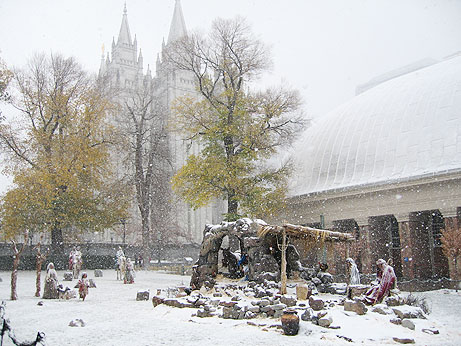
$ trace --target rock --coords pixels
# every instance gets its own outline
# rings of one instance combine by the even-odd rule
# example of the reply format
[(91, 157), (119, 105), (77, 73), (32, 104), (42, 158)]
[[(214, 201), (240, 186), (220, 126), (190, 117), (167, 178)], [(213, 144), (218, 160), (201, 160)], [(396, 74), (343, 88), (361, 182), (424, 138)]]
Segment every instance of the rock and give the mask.
[(207, 310), (205, 306), (204, 308), (200, 309), (197, 310), (197, 312), (196, 316), (202, 318), (211, 317), (215, 316), (214, 311), (208, 310)]
[(321, 281), (321, 282), (325, 284), (329, 284), (333, 283), (333, 276), (329, 273), (323, 272), (319, 272), (317, 276)]
[(235, 297), (234, 295), (231, 299), (231, 301), (235, 301), (236, 302), (241, 300), (241, 297), (237, 295)]
[(393, 295), (386, 298), (385, 297), (384, 303), (388, 306), (398, 306), (402, 305), (403, 299), (400, 295)]
[(310, 280), (314, 283), (315, 287), (316, 286), (321, 284), (322, 282), (319, 278), (315, 277)]
[(141, 290), (137, 292), (136, 300), (138, 301), (149, 300), (150, 293), (149, 290)]
[(282, 303), (278, 304), (270, 305), (270, 308), (275, 311), (282, 310), (286, 308), (288, 306), (285, 304)]
[(39, 306), (43, 306), (44, 304), (44, 302), (42, 301), (40, 301), (36, 304)]
[(281, 303), (286, 305), (287, 306), (292, 307), (290, 306), (295, 306), (297, 303), (297, 299), (293, 297), (283, 295), (285, 296), (281, 296), (280, 301)]
[(397, 316), (402, 319), (411, 318), (417, 318), (426, 319), (426, 317), (423, 312), (421, 308), (413, 306), (405, 305), (401, 305), (403, 306), (395, 307), (392, 309)]
[(73, 279), (73, 273), (71, 272), (64, 272), (64, 276), (63, 281), (72, 281)]
[(84, 327), (86, 325), (84, 321), (81, 319), (74, 319), (69, 322), (69, 326), (74, 327)]
[(324, 301), (320, 298), (317, 298), (313, 296), (310, 296), (309, 299), (309, 304), (312, 309), (316, 311), (319, 311), (323, 309), (325, 304), (324, 305)]
[(323, 318), (323, 317), (327, 315), (328, 312), (324, 310), (320, 311), (317, 313), (317, 319)]
[(333, 321), (332, 317), (328, 316), (324, 316), (324, 317), (318, 319), (318, 325), (324, 327), (329, 327)]
[(347, 341), (352, 343), (353, 341), (352, 339), (344, 336), (338, 335), (337, 336), (338, 338), (343, 339)]
[(439, 334), (439, 330), (436, 329), (424, 328), (423, 327), (422, 332), (424, 332), (428, 334), (434, 335), (435, 334)]
[(216, 312), (216, 310), (213, 306), (209, 305), (204, 305), (203, 308), (206, 311), (212, 312)]
[(305, 300), (309, 298), (311, 294), (311, 292), (306, 284), (298, 284), (296, 287), (296, 295), (298, 300)]
[(406, 344), (413, 344), (415, 343), (414, 339), (408, 338), (401, 338), (393, 337), (393, 340), (399, 343)]
[(259, 300), (261, 301), (257, 302), (257, 305), (261, 307), (263, 307), (269, 305), (270, 305), (270, 301), (268, 300)]
[(347, 311), (351, 311), (355, 312), (359, 315), (364, 315), (368, 310), (363, 302), (357, 299), (353, 301), (351, 300), (346, 300), (344, 303), (344, 310)]
[(403, 319), (401, 323), (402, 326), (406, 328), (408, 328), (412, 330), (415, 330), (415, 326), (414, 322), (410, 321), (412, 320), (407, 319)]
[(95, 269), (94, 272), (94, 276), (97, 277), (103, 277), (103, 271), (100, 269)]
[(237, 303), (236, 301), (222, 301), (218, 304), (221, 306), (226, 307), (233, 307), (238, 304)]
[(250, 311), (246, 311), (245, 314), (245, 319), (251, 319), (256, 317), (258, 315), (255, 313)]
[(274, 310), (273, 318), (281, 318), (281, 317), (283, 314), (283, 310), (276, 310), (275, 312)]
[(327, 293), (336, 294), (336, 288), (332, 285), (328, 283), (329, 284), (320, 283), (322, 284), (317, 285), (318, 292), (323, 293)]
[(402, 321), (400, 318), (393, 318), (395, 319), (391, 319), (390, 322), (397, 325), (401, 325)]
[(261, 283), (262, 282), (266, 281), (264, 280), (271, 281), (277, 281), (277, 273), (273, 272), (264, 272), (257, 277), (256, 281)]
[(259, 313), (260, 311), (260, 307), (258, 306), (253, 306), (249, 308), (248, 307), (248, 311), (252, 312), (253, 313)]
[(0, 276), (0, 282), (3, 282), (3, 280)]
[(226, 319), (230, 319), (232, 318), (233, 308), (229, 307), (223, 307), (222, 313), (222, 318)]
[(310, 321), (313, 315), (313, 311), (310, 307), (308, 310), (307, 308), (301, 316), (301, 319), (304, 321)]
[(365, 285), (349, 285), (349, 298), (353, 298), (365, 294), (369, 287)]
[(92, 288), (96, 288), (96, 285), (93, 279), (89, 279), (89, 287)]
[(218, 292), (213, 293), (213, 296), (216, 297), (222, 297), (223, 296), (222, 293)]
[(387, 306), (388, 305), (382, 304), (378, 304), (374, 306), (372, 311), (383, 315), (388, 315), (393, 313), (392, 309)]
[(163, 304), (164, 300), (165, 299), (157, 296), (154, 296), (152, 299), (153, 306), (155, 307), (161, 304)]

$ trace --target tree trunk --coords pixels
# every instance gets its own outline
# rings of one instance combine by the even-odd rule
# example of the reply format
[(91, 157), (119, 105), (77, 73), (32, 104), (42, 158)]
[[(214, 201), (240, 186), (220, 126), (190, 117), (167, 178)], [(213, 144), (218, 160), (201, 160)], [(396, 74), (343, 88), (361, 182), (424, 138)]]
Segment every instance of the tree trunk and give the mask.
[(457, 282), (458, 280), (457, 263), (457, 256), (455, 256), (454, 259), (454, 270), (455, 286), (455, 291), (458, 292), (458, 287), (459, 283)]
[(51, 233), (52, 242), (51, 243), (54, 255), (55, 254), (62, 254), (64, 250), (64, 242), (63, 238), (62, 229), (57, 225), (55, 225), (52, 230)]
[(20, 256), (17, 254), (15, 254), (13, 258), (13, 270), (11, 276), (11, 295), (10, 299), (12, 300), (16, 300), (18, 299), (17, 290), (17, 276), (18, 272), (19, 260)]
[(11, 300), (16, 300), (18, 299), (17, 290), (17, 280), (18, 270), (20, 259), (20, 257), (28, 241), (28, 232), (26, 232), (24, 238), (24, 242), (19, 250), (17, 248), (15, 241), (12, 241), (13, 257), (13, 268), (11, 276)]
[(230, 222), (235, 221), (239, 218), (238, 213), (238, 203), (235, 199), (235, 193), (236, 192), (232, 191), (228, 193), (227, 201), (228, 203), (227, 220), (225, 220)]
[(49, 251), (44, 254), (41, 253), (41, 243), (39, 242), (36, 247), (37, 251), (36, 260), (36, 290), (35, 295), (36, 297), (40, 297), (41, 287), (41, 268), (43, 263), (46, 259), (49, 252)]

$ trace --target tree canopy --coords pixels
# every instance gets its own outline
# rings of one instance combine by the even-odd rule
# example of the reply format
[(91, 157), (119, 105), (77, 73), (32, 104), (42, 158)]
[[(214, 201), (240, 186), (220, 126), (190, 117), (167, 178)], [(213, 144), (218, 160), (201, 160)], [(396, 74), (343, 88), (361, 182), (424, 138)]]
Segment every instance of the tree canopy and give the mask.
[(290, 144), (305, 123), (300, 109), (301, 101), (297, 91), (281, 86), (259, 91), (252, 88), (260, 75), (271, 66), (269, 52), (265, 45), (253, 36), (249, 27), (243, 18), (231, 20), (216, 19), (208, 36), (192, 34), (171, 44), (167, 52), (168, 61), (176, 68), (192, 72), (196, 79), (199, 98), (186, 96), (176, 99), (173, 109), (175, 113), (174, 127), (188, 139), (199, 141), (202, 149), (199, 154), (189, 156), (186, 163), (173, 178), (173, 187), (186, 201), (196, 208), (206, 205), (214, 198), (226, 199), (228, 204), (228, 221), (243, 215), (262, 217), (273, 212), (281, 207), (286, 193), (287, 179), (291, 169), (289, 162), (276, 166), (268, 164), (269, 160), (282, 147)]
[(1, 212), (2, 227), (7, 235), (12, 236), (25, 229), (39, 231), (51, 231), (53, 243), (62, 242), (62, 229), (99, 231), (116, 223), (125, 215), (129, 196), (123, 185), (118, 183), (113, 176), (109, 159), (109, 146), (113, 139), (112, 129), (107, 119), (108, 113), (112, 110), (112, 106), (94, 80), (88, 76), (73, 58), (65, 58), (59, 55), (37, 55), (29, 63), (26, 69), (13, 71), (12, 83), (15, 88), (10, 103), (18, 110), (19, 117), (5, 117), (0, 124), (0, 140), (9, 158), (8, 172), (13, 175), (15, 186), (3, 196)]

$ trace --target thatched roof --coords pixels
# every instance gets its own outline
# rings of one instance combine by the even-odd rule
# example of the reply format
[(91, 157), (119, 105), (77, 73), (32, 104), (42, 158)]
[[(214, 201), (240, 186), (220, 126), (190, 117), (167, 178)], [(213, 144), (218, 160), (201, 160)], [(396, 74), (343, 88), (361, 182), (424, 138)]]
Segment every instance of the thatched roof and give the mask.
[(317, 241), (352, 241), (356, 239), (352, 234), (348, 233), (344, 233), (331, 231), (296, 225), (286, 224), (282, 226), (266, 225), (261, 226), (257, 233), (260, 238), (264, 237), (268, 234), (272, 234), (274, 235), (281, 234), (284, 229), (286, 234), (291, 237), (296, 238)]

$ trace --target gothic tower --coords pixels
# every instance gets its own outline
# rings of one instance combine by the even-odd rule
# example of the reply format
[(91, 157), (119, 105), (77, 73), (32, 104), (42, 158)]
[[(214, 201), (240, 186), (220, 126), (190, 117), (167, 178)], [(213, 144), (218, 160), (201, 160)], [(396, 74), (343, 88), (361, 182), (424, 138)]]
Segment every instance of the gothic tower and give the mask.
[[(149, 66), (145, 75), (143, 75), (143, 60), (141, 52), (137, 55), (137, 44), (136, 37), (132, 42), (128, 23), (126, 5), (124, 9), (121, 27), (117, 43), (113, 39), (111, 57), (103, 57), (101, 63), (100, 74), (107, 73), (110, 77), (111, 84), (123, 90), (129, 90), (142, 80), (147, 80), (151, 83), (154, 96), (159, 100), (165, 110), (164, 123), (167, 124), (174, 120), (175, 115), (170, 110), (175, 97), (186, 95), (194, 95), (198, 97), (196, 90), (194, 77), (190, 72), (171, 68), (164, 56), (165, 51), (171, 43), (187, 35), (187, 31), (180, 0), (176, 0), (174, 11), (166, 44), (162, 41), (161, 53), (157, 55), (155, 74), (152, 78)], [(214, 203), (210, 206), (196, 210), (192, 209), (171, 192), (173, 196), (170, 211), (170, 218), (174, 227), (189, 241), (200, 244), (203, 236), (202, 232), (206, 223), (221, 223), (224, 207), (223, 203)], [(180, 134), (173, 132), (167, 132), (168, 147), (172, 162), (171, 176), (185, 164), (188, 155), (200, 153), (200, 146), (196, 143), (183, 140)]]
[(125, 3), (123, 14), (122, 21), (117, 41), (116, 43), (113, 37), (111, 51), (111, 59), (108, 52), (106, 58), (102, 57), (99, 75), (108, 74), (111, 79), (110, 81), (113, 86), (123, 90), (132, 88), (143, 76), (143, 59), (141, 49), (138, 56), (137, 49), (138, 51), (136, 34), (132, 42), (128, 21), (126, 4)]

